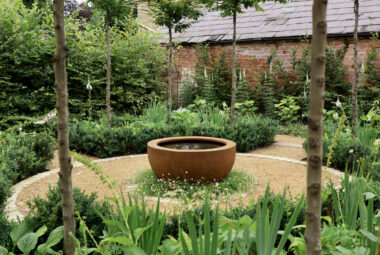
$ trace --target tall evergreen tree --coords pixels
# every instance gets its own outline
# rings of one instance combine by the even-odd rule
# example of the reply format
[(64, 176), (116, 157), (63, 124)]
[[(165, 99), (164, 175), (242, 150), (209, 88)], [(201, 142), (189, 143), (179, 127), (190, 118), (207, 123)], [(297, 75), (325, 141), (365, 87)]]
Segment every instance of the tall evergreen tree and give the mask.
[[(266, 2), (266, 0), (199, 0), (204, 4), (211, 10), (217, 10), (221, 11), (222, 17), (232, 16), (233, 24), (232, 47), (232, 61), (231, 65), (232, 73), (231, 96), (230, 126), (231, 129), (234, 123), (235, 117), (236, 86), (237, 81), (236, 68), (236, 34), (237, 30), (236, 26), (237, 20), (237, 13), (244, 13), (243, 7), (246, 8), (251, 7), (255, 7), (256, 10), (262, 10), (259, 5), (260, 1), (262, 3)], [(285, 3), (287, 0), (276, 0), (273, 2), (278, 2)]]

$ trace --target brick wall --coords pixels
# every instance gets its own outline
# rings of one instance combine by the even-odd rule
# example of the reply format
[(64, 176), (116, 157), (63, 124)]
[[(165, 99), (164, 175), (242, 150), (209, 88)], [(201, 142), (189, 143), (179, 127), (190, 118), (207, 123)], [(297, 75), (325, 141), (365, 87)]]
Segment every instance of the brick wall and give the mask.
[[(286, 69), (291, 70), (292, 56), (292, 50), (297, 47), (297, 57), (300, 57), (302, 50), (305, 44), (299, 41), (294, 40), (282, 41), (246, 42), (237, 44), (237, 62), (246, 73), (248, 81), (254, 86), (258, 75), (260, 71), (267, 67), (267, 59), (270, 55), (271, 51), (276, 48), (276, 55), (282, 62)], [(181, 103), (179, 97), (184, 80), (190, 80), (194, 72), (198, 52), (195, 46), (183, 45), (176, 50), (174, 55), (175, 71), (175, 81), (173, 87), (173, 93), (175, 96), (175, 102)], [(354, 75), (354, 66), (353, 39), (347, 37), (349, 46), (343, 60), (343, 64), (347, 69), (347, 80), (353, 83)], [(358, 46), (359, 54), (359, 64), (366, 61), (366, 53), (371, 47), (371, 40), (367, 37), (360, 37)], [(231, 44), (223, 44), (221, 45), (210, 45), (209, 50), (212, 57), (215, 57), (223, 51), (227, 51), (231, 56), (232, 52), (232, 48)], [(343, 38), (329, 38), (328, 43), (332, 48), (337, 49), (342, 47), (345, 39)], [(380, 43), (378, 40), (376, 46), (380, 54)]]

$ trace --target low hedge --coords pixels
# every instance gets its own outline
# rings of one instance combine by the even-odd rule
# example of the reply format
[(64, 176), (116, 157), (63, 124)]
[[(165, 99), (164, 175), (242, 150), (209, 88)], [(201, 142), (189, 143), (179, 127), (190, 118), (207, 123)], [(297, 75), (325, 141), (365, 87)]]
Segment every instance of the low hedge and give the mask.
[[(63, 225), (62, 211), (61, 206), (61, 194), (59, 184), (54, 187), (50, 187), (45, 199), (42, 199), (38, 197), (33, 199), (32, 201), (28, 201), (28, 205), (32, 212), (24, 220), (31, 225), (33, 229), (37, 229), (46, 224), (48, 231), (45, 233), (49, 233), (56, 228)], [(74, 187), (73, 191), (74, 201), (74, 208), (75, 212), (78, 212), (81, 218), (85, 220), (87, 226), (98, 242), (100, 236), (102, 236), (105, 225), (98, 213), (103, 215), (107, 215), (111, 207), (111, 205), (107, 202), (100, 202), (96, 201), (97, 197), (95, 193), (88, 195), (84, 192)], [(80, 225), (78, 219), (76, 218), (77, 231), (76, 236), (80, 238), (84, 238), (79, 233)], [(48, 234), (44, 234), (39, 241), (46, 241)], [(92, 240), (88, 237), (89, 244), (91, 248), (95, 245)]]
[(207, 121), (195, 121), (191, 124), (178, 121), (172, 121), (170, 125), (163, 122), (153, 123), (148, 121), (140, 120), (133, 121), (119, 126), (115, 126), (108, 128), (105, 124), (91, 121), (81, 121), (71, 124), (70, 129), (70, 145), (72, 150), (103, 158), (113, 156), (140, 153), (145, 153), (147, 149), (147, 142), (151, 140), (166, 137), (190, 135), (191, 136), (205, 136), (226, 138), (236, 142), (238, 151), (243, 152), (249, 151), (255, 148), (267, 145), (273, 143), (277, 128), (276, 121), (261, 117), (250, 118), (246, 117), (240, 117), (236, 119), (233, 131), (228, 126), (228, 124), (218, 125)]
[(10, 187), (15, 183), (45, 170), (48, 162), (53, 158), (56, 145), (55, 140), (45, 133), (33, 134), (21, 133), (19, 134), (4, 134), (0, 136), (0, 211), (9, 194), (10, 196)]
[[(360, 142), (360, 140), (356, 138), (353, 138), (349, 135), (344, 134), (337, 139), (337, 145), (334, 149), (332, 155), (331, 162), (330, 166), (339, 170), (344, 171), (347, 169), (350, 172), (356, 171), (358, 167), (358, 163), (362, 160), (360, 167), (364, 175), (369, 175), (373, 180), (380, 181), (380, 164), (378, 163), (380, 159), (380, 153), (376, 153), (376, 147), (372, 146), (368, 146)], [(323, 164), (326, 165), (329, 152), (329, 147), (332, 143), (332, 138), (330, 139), (324, 136), (323, 141)], [(307, 138), (303, 145), (306, 152), (307, 149)], [(374, 157), (378, 158), (375, 161)]]

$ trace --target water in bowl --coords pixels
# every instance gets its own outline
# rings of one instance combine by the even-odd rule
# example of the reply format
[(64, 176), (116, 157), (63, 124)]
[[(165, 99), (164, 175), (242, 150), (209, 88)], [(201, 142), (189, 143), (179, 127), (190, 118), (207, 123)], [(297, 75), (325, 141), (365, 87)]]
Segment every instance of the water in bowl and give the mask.
[(180, 141), (170, 142), (160, 143), (159, 145), (163, 147), (171, 149), (184, 150), (197, 150), (212, 149), (224, 146), (224, 144), (215, 142), (203, 141), (199, 141), (193, 140), (195, 141)]

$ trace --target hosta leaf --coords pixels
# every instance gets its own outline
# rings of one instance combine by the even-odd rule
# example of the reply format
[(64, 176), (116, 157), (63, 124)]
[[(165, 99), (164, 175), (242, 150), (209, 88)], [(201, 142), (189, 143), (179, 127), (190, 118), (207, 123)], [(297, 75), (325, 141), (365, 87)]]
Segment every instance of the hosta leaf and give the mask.
[(54, 246), (60, 242), (62, 240), (63, 236), (64, 229), (63, 226), (61, 226), (55, 229), (50, 233), (46, 242), (38, 246), (37, 251), (41, 254), (45, 254), (48, 250), (50, 248)]
[(123, 249), (125, 253), (123, 254), (130, 255), (146, 255), (146, 253), (140, 248), (132, 246), (127, 247), (121, 248)]
[(109, 238), (110, 243), (111, 242), (118, 243), (125, 246), (129, 246), (133, 245), (133, 241), (129, 238), (124, 236), (119, 236), (121, 237), (115, 237)]
[(25, 255), (30, 253), (35, 247), (37, 243), (38, 237), (36, 233), (29, 233), (21, 237), (17, 243), (17, 246)]
[(13, 229), (12, 230), (10, 234), (11, 238), (13, 243), (16, 244), (21, 237), (28, 233), (31, 233), (33, 231), (31, 227), (26, 223), (25, 222), (18, 225)]
[(46, 225), (43, 225), (43, 226), (39, 228), (36, 232), (37, 237), (40, 237), (46, 233), (47, 229)]

